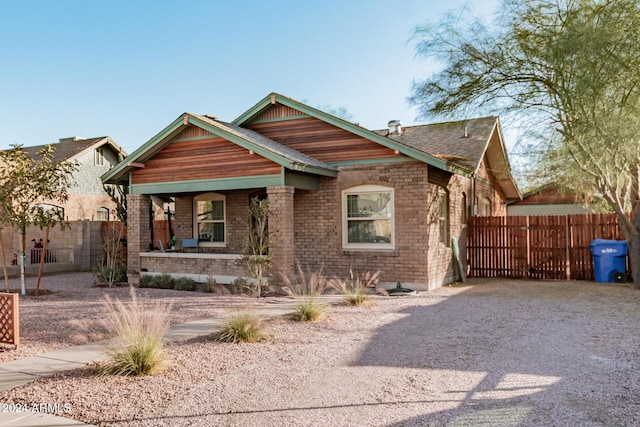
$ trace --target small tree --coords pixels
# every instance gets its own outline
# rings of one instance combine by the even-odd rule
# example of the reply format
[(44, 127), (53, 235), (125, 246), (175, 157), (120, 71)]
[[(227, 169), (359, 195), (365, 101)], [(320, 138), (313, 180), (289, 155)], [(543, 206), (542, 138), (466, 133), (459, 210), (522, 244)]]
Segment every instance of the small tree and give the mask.
[(110, 197), (116, 206), (115, 213), (119, 220), (126, 226), (127, 222), (127, 210), (126, 195), (128, 192), (128, 186), (120, 185), (117, 184), (113, 185), (109, 185), (103, 184), (103, 188)]
[(125, 226), (121, 221), (103, 223), (102, 232), (102, 255), (100, 265), (96, 270), (97, 279), (111, 287), (114, 283), (126, 280), (126, 254), (125, 249), (122, 243), (125, 235)]
[(479, 110), (483, 112), (512, 113), (523, 123), (530, 123), (529, 134), (539, 142), (535, 150), (542, 153), (540, 163), (530, 159), (528, 163), (542, 166), (537, 175), (548, 177), (573, 189), (598, 194), (617, 215), (618, 223), (629, 245), (629, 258), (635, 288), (640, 289), (640, 147), (638, 110), (640, 106), (640, 11), (638, 0), (527, 0), (503, 0), (498, 25), (489, 27), (479, 22), (460, 21), (454, 14), (434, 26), (428, 25), (417, 29), (419, 54), (442, 62), (442, 70), (414, 85), (411, 101), (420, 108), (422, 115), (450, 116)]
[(68, 191), (71, 175), (76, 169), (72, 163), (68, 162), (53, 163), (53, 156), (56, 148), (52, 145), (47, 145), (39, 151), (36, 156), (31, 157), (18, 145), (13, 145), (11, 149), (0, 152), (0, 162), (2, 166), (0, 170), (0, 206), (5, 216), (4, 221), (17, 229), (21, 236), (20, 249), (21, 294), (26, 295), (24, 278), (25, 274), (26, 230), (28, 225), (32, 223), (42, 229), (60, 224), (63, 228), (66, 224), (59, 209), (51, 209), (42, 203), (51, 202), (62, 204), (68, 200)]
[(262, 289), (266, 282), (264, 277), (265, 271), (271, 264), (272, 255), (269, 252), (268, 218), (269, 212), (269, 206), (268, 199), (260, 199), (256, 197), (251, 199), (248, 209), (249, 219), (247, 230), (247, 237), (244, 255), (240, 261), (241, 264), (255, 280), (256, 291), (258, 298), (262, 293)]

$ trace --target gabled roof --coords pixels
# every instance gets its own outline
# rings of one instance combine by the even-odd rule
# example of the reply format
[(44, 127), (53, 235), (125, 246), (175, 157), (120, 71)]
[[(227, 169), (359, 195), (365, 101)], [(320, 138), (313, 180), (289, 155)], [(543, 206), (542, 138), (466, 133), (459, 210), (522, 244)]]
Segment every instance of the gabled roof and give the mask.
[(240, 126), (247, 125), (254, 119), (258, 117), (266, 110), (275, 104), (279, 104), (290, 107), (307, 115), (318, 119), (337, 127), (391, 149), (396, 150), (400, 153), (438, 168), (452, 172), (464, 174), (468, 174), (467, 170), (462, 169), (455, 164), (444, 159), (438, 158), (426, 151), (421, 150), (406, 144), (399, 143), (395, 140), (325, 112), (307, 105), (292, 98), (286, 97), (277, 93), (271, 93), (233, 121), (233, 124)]
[(126, 156), (126, 152), (108, 136), (91, 138), (66, 138), (57, 143), (26, 147), (21, 148), (30, 158), (35, 158), (39, 152), (48, 145), (52, 145), (55, 149), (52, 160), (55, 164), (66, 161), (72, 161), (86, 152), (105, 145), (109, 145), (113, 150)]
[(384, 135), (393, 140), (422, 151), (427, 152), (438, 158), (445, 160), (473, 173), (477, 173), (486, 154), (489, 163), (489, 167), (498, 180), (508, 199), (520, 199), (521, 195), (512, 177), (506, 152), (502, 139), (502, 134), (498, 117), (491, 116), (480, 118), (424, 125), (403, 127), (401, 135), (390, 135), (388, 130), (376, 130), (377, 134)]
[(273, 140), (257, 132), (247, 128), (252, 122), (259, 123), (263, 115), (276, 105), (287, 107), (299, 118), (311, 117), (390, 149), (399, 154), (425, 163), (436, 168), (470, 177), (476, 174), (486, 154), (487, 162), (508, 199), (521, 199), (520, 193), (510, 173), (510, 168), (504, 147), (498, 117), (491, 117), (430, 125), (407, 127), (400, 136), (390, 135), (388, 131), (372, 131), (277, 93), (271, 93), (230, 123), (221, 121), (211, 116), (185, 113), (139, 148), (126, 159), (102, 176), (103, 182), (127, 182), (129, 174), (135, 167), (139, 167), (161, 150), (174, 138), (191, 125), (196, 126), (272, 161), (291, 171), (300, 171), (322, 176), (337, 176), (338, 168)]
[(103, 182), (108, 183), (122, 182), (131, 170), (135, 168), (137, 164), (143, 163), (163, 148), (177, 135), (189, 125), (194, 125), (206, 130), (219, 137), (223, 138), (273, 161), (290, 170), (308, 172), (328, 176), (337, 176), (338, 169), (334, 167), (274, 141), (256, 132), (242, 128), (232, 123), (223, 122), (211, 117), (185, 112), (171, 124), (130, 155), (127, 159), (116, 166), (102, 176)]

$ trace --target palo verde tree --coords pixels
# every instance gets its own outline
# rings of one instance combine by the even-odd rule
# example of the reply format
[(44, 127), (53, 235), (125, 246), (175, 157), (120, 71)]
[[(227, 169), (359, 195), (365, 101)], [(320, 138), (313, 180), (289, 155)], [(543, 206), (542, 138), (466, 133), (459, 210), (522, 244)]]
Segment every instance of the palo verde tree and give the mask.
[(66, 226), (61, 209), (52, 209), (44, 203), (62, 204), (68, 200), (68, 189), (70, 185), (71, 173), (75, 170), (75, 166), (69, 162), (53, 162), (55, 149), (54, 145), (48, 145), (43, 148), (34, 156), (30, 156), (18, 145), (14, 145), (11, 149), (0, 152), (0, 203), (3, 212), (6, 216), (4, 220), (18, 231), (21, 237), (19, 259), (21, 275), (21, 294), (26, 295), (24, 279), (24, 274), (26, 246), (26, 230), (30, 223), (43, 229), (57, 225)]
[(516, 115), (521, 121), (529, 123), (537, 140), (538, 163), (544, 175), (575, 189), (597, 192), (617, 215), (619, 225), (627, 241), (635, 288), (640, 288), (640, 129), (640, 25), (640, 0), (503, 0), (501, 11), (493, 26), (451, 15), (436, 24), (416, 28), (418, 54), (441, 62), (442, 69), (425, 80), (414, 83), (410, 101), (420, 107), (422, 115), (452, 116), (477, 111)]

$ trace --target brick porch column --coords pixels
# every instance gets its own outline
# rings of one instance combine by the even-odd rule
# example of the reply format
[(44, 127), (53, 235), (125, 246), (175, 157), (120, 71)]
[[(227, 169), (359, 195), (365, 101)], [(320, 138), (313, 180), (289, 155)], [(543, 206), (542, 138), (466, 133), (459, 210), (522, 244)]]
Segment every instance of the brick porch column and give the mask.
[(269, 201), (269, 221), (268, 219), (270, 251), (272, 255), (272, 263), (270, 283), (275, 284), (283, 284), (282, 274), (293, 279), (295, 258), (294, 247), (294, 187), (290, 186), (274, 186), (266, 188)]
[(150, 234), (150, 208), (149, 210), (150, 198), (148, 195), (133, 194), (127, 194), (127, 246), (128, 252), (127, 267), (128, 278), (130, 283), (138, 284), (140, 271), (140, 252), (146, 252), (149, 250)]

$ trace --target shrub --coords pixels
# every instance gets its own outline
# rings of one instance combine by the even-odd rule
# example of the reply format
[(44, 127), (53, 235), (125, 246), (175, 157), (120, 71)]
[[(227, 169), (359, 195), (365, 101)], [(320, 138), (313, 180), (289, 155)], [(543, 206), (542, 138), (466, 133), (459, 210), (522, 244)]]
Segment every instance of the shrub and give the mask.
[(349, 279), (342, 280), (338, 278), (333, 279), (330, 281), (330, 285), (341, 292), (344, 296), (344, 300), (348, 305), (357, 306), (361, 306), (369, 302), (370, 297), (368, 292), (370, 288), (374, 289), (378, 281), (379, 271), (373, 274), (369, 272), (361, 276), (355, 276), (351, 270)]
[(195, 291), (197, 286), (196, 282), (192, 279), (184, 277), (180, 277), (182, 278), (175, 279), (174, 282), (175, 282), (174, 289), (184, 291)]
[(105, 323), (110, 332), (114, 334), (109, 351), (109, 358), (100, 368), (101, 374), (132, 376), (153, 374), (162, 371), (168, 364), (167, 357), (163, 348), (163, 337), (168, 327), (171, 305), (158, 303), (146, 307), (138, 298), (132, 286), (130, 291), (131, 299), (130, 303), (124, 303), (117, 299), (113, 300), (106, 295), (106, 310)]
[(155, 276), (146, 275), (142, 275), (139, 280), (139, 285), (137, 285), (141, 288), (152, 288), (156, 287), (155, 284), (156, 281)]
[(310, 298), (306, 298), (298, 302), (295, 306), (294, 311), (291, 315), (291, 319), (298, 321), (317, 321), (321, 320), (325, 317), (325, 313), (324, 306), (316, 301)]
[(232, 315), (226, 322), (215, 336), (218, 341), (228, 343), (237, 343), (244, 342), (250, 343), (262, 341), (266, 338), (265, 334), (263, 321), (258, 316), (245, 312)]
[(207, 281), (202, 284), (202, 292), (208, 293), (209, 294), (215, 292), (218, 285), (216, 282), (216, 279), (208, 278)]
[(174, 279), (168, 274), (160, 274), (162, 275), (155, 276), (156, 281), (155, 279), (156, 286), (153, 286), (162, 289), (174, 289), (175, 287), (175, 279)]
[(238, 276), (231, 284), (229, 288), (232, 294), (240, 294), (244, 292), (246, 290), (250, 289), (250, 286), (245, 278), (239, 277)]
[(284, 276), (284, 281), (286, 285), (296, 297), (298, 301), (295, 307), (292, 316), (293, 319), (299, 321), (316, 321), (324, 318), (325, 310), (323, 305), (316, 301), (316, 297), (324, 292), (328, 284), (328, 280), (320, 271), (305, 275), (300, 266), (298, 264), (298, 275), (294, 283), (288, 278)]
[(110, 266), (105, 264), (93, 269), (97, 279), (100, 283), (104, 283), (111, 287), (116, 283), (121, 283), (127, 281), (127, 265), (119, 265), (121, 264)]

